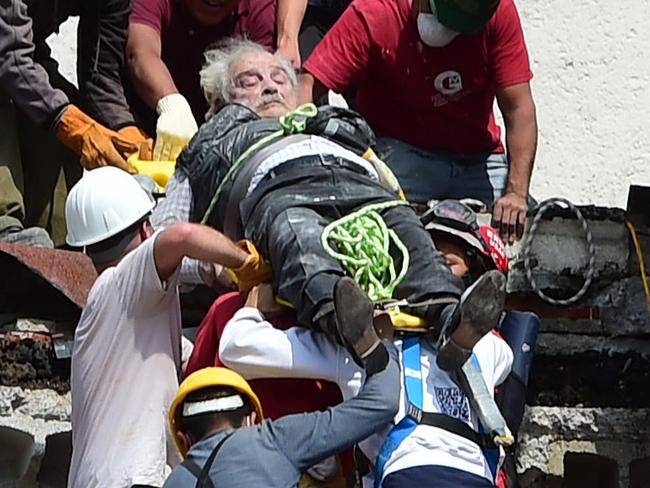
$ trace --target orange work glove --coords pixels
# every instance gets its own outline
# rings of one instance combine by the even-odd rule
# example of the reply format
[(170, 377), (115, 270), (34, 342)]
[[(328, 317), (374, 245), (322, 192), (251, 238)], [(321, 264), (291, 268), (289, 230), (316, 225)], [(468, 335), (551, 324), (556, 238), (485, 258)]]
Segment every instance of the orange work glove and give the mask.
[(270, 280), (272, 276), (271, 268), (269, 266), (260, 255), (254, 245), (249, 240), (241, 240), (236, 243), (238, 247), (247, 252), (248, 256), (243, 265), (238, 268), (232, 269), (226, 268), (227, 273), (231, 279), (238, 287), (241, 292), (247, 292), (256, 285)]
[[(64, 111), (56, 128), (56, 137), (65, 145), (79, 156), (81, 165), (89, 170), (104, 166), (114, 166), (134, 174), (134, 171), (116, 145), (115, 141), (123, 141), (118, 133), (103, 126), (90, 117), (74, 105), (70, 104)], [(128, 142), (124, 140), (124, 145), (128, 147)], [(140, 149), (136, 147), (134, 152)], [(124, 146), (119, 148), (123, 150)]]
[(118, 151), (124, 155), (127, 159), (132, 154), (137, 152), (140, 160), (149, 161), (153, 159), (153, 139), (148, 137), (145, 132), (133, 125), (131, 126), (126, 126), (118, 130), (119, 138), (114, 138), (113, 141)]

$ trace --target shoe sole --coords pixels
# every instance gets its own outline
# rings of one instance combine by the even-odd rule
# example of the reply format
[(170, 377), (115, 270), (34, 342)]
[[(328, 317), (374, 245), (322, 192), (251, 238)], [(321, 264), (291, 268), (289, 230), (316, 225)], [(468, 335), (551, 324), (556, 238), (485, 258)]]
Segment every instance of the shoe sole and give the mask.
[(505, 291), (506, 279), (504, 274), (496, 270), (491, 270), (484, 274), (472, 287), (461, 305), (461, 317), (459, 325), (451, 334), (451, 338), (458, 346), (471, 350), (482, 337), (497, 325), (505, 304)]
[[(365, 294), (352, 279), (345, 277), (340, 280), (335, 289), (335, 300), (336, 326), (341, 337), (349, 350), (355, 356), (355, 361), (360, 364), (362, 358), (371, 353), (380, 341), (373, 326), (373, 304)], [(353, 305), (356, 309), (352, 317), (341, 308), (345, 303)]]

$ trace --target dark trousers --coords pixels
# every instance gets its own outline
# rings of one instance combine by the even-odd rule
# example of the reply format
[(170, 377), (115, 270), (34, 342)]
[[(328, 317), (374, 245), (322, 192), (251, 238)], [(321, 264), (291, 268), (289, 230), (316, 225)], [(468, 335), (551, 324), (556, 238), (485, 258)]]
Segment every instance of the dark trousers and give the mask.
[[(368, 204), (396, 199), (394, 195), (364, 174), (329, 163), (316, 160), (302, 165), (283, 168), (283, 174), (269, 176), (251, 196), (255, 203), (243, 206), (245, 234), (270, 261), (274, 271), (273, 282), (277, 295), (295, 305), (299, 322), (308, 326), (316, 323), (320, 317), (333, 310), (333, 292), (336, 282), (346, 274), (340, 262), (327, 254), (321, 243), (321, 234), (327, 224)], [(413, 209), (409, 206), (402, 205), (383, 210), (382, 215), (388, 227), (393, 229), (408, 249), (410, 256), (409, 270), (395, 291), (394, 298), (406, 298), (413, 302), (440, 297), (458, 298), (463, 290), (460, 280), (453, 276)], [(425, 314), (427, 319), (434, 320), (441, 307), (431, 307)], [(401, 264), (399, 256), (395, 254), (397, 270)]]
[[(81, 178), (82, 170), (77, 157), (57, 140), (52, 131), (36, 126), (20, 111), (16, 109), (9, 97), (0, 91), (0, 126), (3, 130), (0, 134), (0, 176), (0, 229), (12, 226), (23, 227), (40, 226), (46, 228), (56, 243), (63, 243), (65, 236), (64, 213), (66, 190), (70, 188)], [(57, 184), (62, 170), (66, 186)]]
[(495, 485), (484, 477), (475, 475), (465, 471), (444, 466), (428, 465), (426, 466), (418, 466), (391, 473), (382, 481), (382, 488), (430, 487), (441, 488), (485, 488), (494, 487)]

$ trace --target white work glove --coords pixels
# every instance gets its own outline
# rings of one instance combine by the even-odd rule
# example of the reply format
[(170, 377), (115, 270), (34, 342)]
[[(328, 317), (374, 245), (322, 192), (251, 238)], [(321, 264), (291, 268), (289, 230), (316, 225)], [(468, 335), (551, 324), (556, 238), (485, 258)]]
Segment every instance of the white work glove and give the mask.
[(165, 96), (157, 102), (156, 110), (159, 115), (157, 122), (156, 133), (156, 139), (153, 154), (153, 159), (157, 161), (174, 161), (198, 129), (197, 125), (190, 107), (187, 101), (183, 95), (176, 93)]

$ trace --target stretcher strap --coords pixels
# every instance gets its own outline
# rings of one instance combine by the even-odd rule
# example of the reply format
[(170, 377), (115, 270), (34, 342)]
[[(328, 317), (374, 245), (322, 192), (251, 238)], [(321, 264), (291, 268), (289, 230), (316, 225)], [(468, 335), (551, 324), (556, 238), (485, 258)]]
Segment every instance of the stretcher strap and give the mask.
[(402, 344), (402, 367), (404, 378), (404, 384), (409, 411), (401, 421), (390, 431), (381, 447), (375, 464), (374, 483), (375, 488), (380, 488), (384, 469), (387, 462), (391, 455), (408, 435), (415, 429), (419, 422), (411, 414), (417, 410), (421, 413), (423, 398), (420, 353), (420, 339), (415, 334), (404, 337)]

